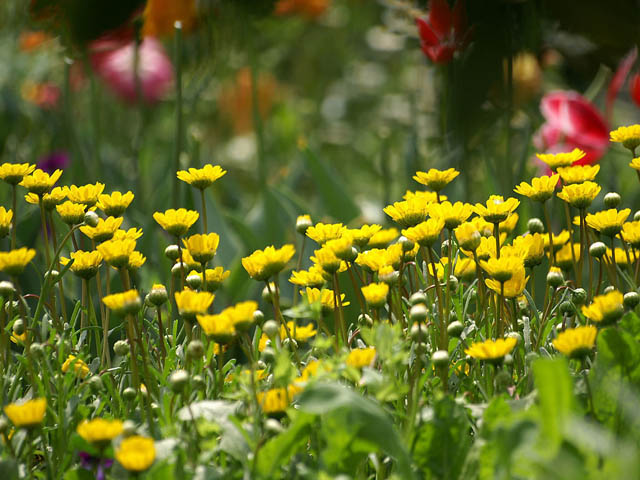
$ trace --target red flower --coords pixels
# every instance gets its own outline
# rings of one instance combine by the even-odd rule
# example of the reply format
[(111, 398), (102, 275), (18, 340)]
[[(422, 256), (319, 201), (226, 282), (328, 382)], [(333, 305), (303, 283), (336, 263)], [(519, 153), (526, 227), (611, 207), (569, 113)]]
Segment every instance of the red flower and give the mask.
[(640, 73), (636, 73), (631, 77), (630, 84), (630, 91), (631, 97), (634, 102), (640, 108)]
[(435, 63), (444, 64), (449, 62), (453, 57), (455, 51), (463, 49), (468, 41), (468, 34), (466, 12), (464, 0), (458, 0), (452, 11), (446, 0), (430, 0), (428, 19), (416, 18), (422, 49), (426, 56)]
[(546, 121), (535, 135), (534, 142), (537, 149), (552, 153), (567, 152), (577, 148), (583, 150), (587, 155), (575, 164), (591, 164), (597, 162), (607, 149), (609, 144), (609, 127), (600, 113), (591, 103), (578, 93), (570, 91), (556, 91), (543, 96), (540, 107)]
[[(623, 58), (609, 84), (606, 97), (606, 118), (611, 121), (613, 110), (613, 104), (620, 90), (623, 86), (637, 58), (637, 50), (634, 46)], [(640, 80), (636, 80), (638, 73), (632, 77), (630, 83), (631, 95), (633, 100), (640, 106), (640, 85), (635, 88), (635, 94), (634, 91), (634, 81), (637, 86)]]

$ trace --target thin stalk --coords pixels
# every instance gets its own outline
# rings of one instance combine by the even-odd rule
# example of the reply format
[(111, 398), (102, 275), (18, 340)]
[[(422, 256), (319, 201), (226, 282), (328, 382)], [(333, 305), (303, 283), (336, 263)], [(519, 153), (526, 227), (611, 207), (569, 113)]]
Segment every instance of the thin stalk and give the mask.
[(208, 229), (207, 215), (206, 206), (205, 193), (205, 189), (200, 189), (201, 200), (202, 206), (202, 211), (203, 233), (207, 235)]
[(613, 236), (610, 237), (611, 249), (611, 263), (613, 267), (612, 280), (615, 288), (618, 289), (617, 263), (616, 261), (615, 254), (615, 240)]
[(363, 300), (362, 295), (361, 288), (358, 286), (352, 270), (353, 264), (349, 261), (347, 270), (357, 299), (362, 313), (367, 313), (367, 310)]
[(581, 286), (582, 280), (581, 270), (578, 269), (578, 261), (575, 255), (575, 251), (573, 247), (573, 233), (574, 235), (573, 226), (571, 220), (571, 215), (569, 205), (567, 202), (563, 202), (567, 224), (568, 230), (570, 237), (569, 244), (573, 267), (574, 273), (576, 280), (576, 284), (579, 288)]
[(335, 297), (334, 304), (334, 308), (336, 308), (338, 312), (338, 316), (339, 324), (343, 337), (343, 342), (346, 347), (348, 341), (348, 337), (347, 330), (344, 318), (344, 314), (342, 302), (339, 282), (337, 272), (334, 272), (333, 276), (334, 296)]
[(278, 285), (277, 280), (277, 276), (274, 279), (274, 287), (273, 292), (268, 280), (266, 282), (267, 288), (273, 301), (274, 314), (276, 317), (280, 325), (284, 327), (285, 332), (292, 348), (293, 353), (298, 367), (300, 367), (301, 363), (297, 350), (293, 346), (293, 338), (280, 309), (279, 302), (280, 298)]
[[(58, 248), (55, 226), (52, 213), (49, 211), (47, 215), (51, 229), (51, 234), (54, 252), (54, 256), (52, 265), (57, 265), (59, 261)], [(64, 323), (67, 323), (68, 319), (63, 283), (63, 279), (59, 279), (58, 286), (60, 301), (60, 305)], [(59, 317), (55, 314), (54, 322), (58, 330), (62, 332), (62, 325), (60, 324)]]
[(16, 236), (18, 220), (17, 201), (17, 187), (14, 183), (12, 186), (12, 200), (13, 220), (11, 232), (11, 250), (14, 250), (16, 247)]
[(174, 39), (175, 57), (174, 62), (175, 66), (176, 100), (175, 120), (174, 155), (173, 187), (172, 194), (172, 201), (174, 208), (178, 208), (180, 196), (180, 182), (177, 177), (177, 173), (180, 168), (180, 157), (182, 152), (183, 112), (182, 66), (182, 22), (176, 21), (174, 25), (174, 30), (175, 34)]
[(166, 350), (164, 342), (165, 342), (164, 328), (162, 320), (161, 307), (157, 307), (156, 310), (158, 328), (160, 340), (161, 354), (161, 367), (164, 368), (164, 364), (166, 357)]
[[(299, 271), (301, 269), (303, 254), (305, 248), (306, 240), (306, 236), (304, 233), (302, 236), (302, 241), (296, 265), (296, 271)], [(294, 285), (293, 296), (293, 306), (297, 305), (298, 297), (299, 285)]]
[(494, 226), (494, 234), (496, 246), (496, 255), (499, 260), (500, 257), (500, 248), (501, 248), (500, 244), (500, 240), (499, 223), (495, 223)]
[(546, 202), (542, 203), (544, 217), (547, 225), (548, 234), (549, 238), (549, 246), (550, 252), (549, 254), (550, 266), (554, 266), (556, 262), (555, 259), (555, 252), (553, 242), (553, 238), (552, 227), (550, 218), (546, 204)]

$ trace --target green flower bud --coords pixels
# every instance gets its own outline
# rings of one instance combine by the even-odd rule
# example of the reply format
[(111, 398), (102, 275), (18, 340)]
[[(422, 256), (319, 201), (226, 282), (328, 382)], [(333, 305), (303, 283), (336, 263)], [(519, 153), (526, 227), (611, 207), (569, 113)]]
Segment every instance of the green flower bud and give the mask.
[(446, 366), (449, 364), (449, 355), (447, 351), (445, 350), (438, 350), (432, 354), (431, 359), (432, 363), (437, 367)]
[(84, 223), (87, 225), (91, 227), (95, 227), (98, 225), (100, 217), (92, 210), (88, 211), (84, 214)]
[(428, 314), (427, 308), (424, 304), (420, 303), (421, 304), (416, 304), (411, 307), (409, 315), (411, 322), (425, 322), (427, 318)]
[(608, 209), (612, 209), (617, 207), (621, 202), (621, 197), (618, 193), (614, 192), (610, 192), (605, 195), (604, 200), (604, 204), (607, 210)]
[(363, 326), (366, 327), (372, 327), (374, 323), (372, 318), (367, 314), (360, 314), (358, 317), (358, 324)]
[(590, 245), (589, 249), (589, 253), (592, 257), (596, 258), (600, 258), (604, 255), (605, 255), (607, 249), (605, 244), (602, 242), (597, 241)]
[(203, 343), (199, 340), (192, 340), (188, 345), (187, 350), (187, 354), (190, 358), (195, 359), (200, 359), (204, 355), (205, 351)]
[[(127, 420), (123, 422), (123, 429), (122, 433), (123, 437), (128, 437), (136, 434), (137, 432), (137, 428), (136, 424), (132, 421), (131, 420)], [(134, 392), (135, 394), (135, 389)]]
[(575, 305), (570, 301), (563, 301), (559, 306), (559, 312), (563, 315), (572, 315), (575, 313), (576, 309)]
[(205, 380), (203, 376), (198, 374), (199, 375), (193, 375), (192, 380), (194, 387), (195, 388), (199, 390), (204, 389), (205, 385), (206, 385)]
[(131, 401), (135, 399), (137, 395), (137, 393), (135, 389), (131, 387), (127, 387), (123, 390), (122, 395), (122, 397), (127, 401)]
[(586, 303), (587, 297), (587, 293), (585, 289), (581, 288), (576, 288), (576, 289), (572, 291), (572, 300), (574, 304), (578, 306), (583, 305)]
[(0, 281), (0, 296), (2, 296), (5, 300), (11, 297), (15, 294), (16, 290), (12, 282), (8, 281)]
[(170, 260), (174, 262), (180, 257), (180, 250), (178, 246), (178, 245), (173, 244), (166, 247), (164, 253), (166, 257)]
[(634, 309), (640, 302), (640, 296), (637, 292), (633, 291), (625, 294), (624, 295), (623, 300), (624, 306), (628, 309)]
[(276, 357), (276, 354), (274, 349), (269, 346), (266, 346), (261, 353), (260, 358), (266, 363), (270, 364), (274, 362)]
[(447, 328), (448, 334), (451, 337), (455, 338), (459, 338), (462, 333), (464, 329), (464, 325), (461, 322), (457, 321), (453, 321), (453, 322), (449, 324)]
[(94, 393), (99, 393), (103, 388), (103, 382), (100, 376), (98, 375), (93, 375), (89, 378), (88, 383), (91, 389)]
[(191, 288), (191, 289), (196, 290), (201, 286), (202, 282), (202, 277), (198, 274), (190, 274), (192, 275), (187, 275), (186, 280), (187, 285)]
[(115, 342), (114, 347), (114, 351), (117, 355), (122, 356), (126, 356), (129, 352), (130, 350), (128, 342), (125, 340), (119, 340)]
[(542, 221), (538, 218), (532, 218), (528, 220), (527, 226), (528, 230), (531, 234), (540, 233), (540, 234), (544, 232), (544, 225)]
[(401, 244), (403, 252), (407, 252), (412, 251), (415, 247), (415, 243), (406, 237), (402, 236), (398, 238), (397, 243)]
[(270, 338), (272, 339), (277, 335), (279, 334), (280, 328), (277, 322), (273, 319), (265, 321), (262, 327), (263, 332)]
[(174, 393), (181, 393), (188, 384), (189, 382), (189, 375), (187, 371), (180, 369), (171, 373), (169, 377), (169, 382), (171, 389)]
[(22, 318), (17, 318), (19, 319), (16, 319), (13, 325), (13, 331), (14, 335), (22, 335), (25, 331), (25, 324)]
[(561, 286), (564, 282), (564, 278), (562, 272), (559, 270), (550, 270), (548, 273), (546, 278), (547, 284), (553, 287), (557, 287)]
[(412, 306), (418, 304), (427, 304), (427, 297), (425, 293), (421, 291), (419, 291), (412, 294), (409, 300), (409, 302)]
[(414, 342), (423, 342), (427, 340), (428, 334), (426, 325), (417, 322), (412, 325), (410, 330), (410, 334), (411, 338)]
[(260, 325), (264, 322), (264, 317), (265, 319), (264, 313), (260, 310), (256, 310), (253, 314), (253, 319), (255, 324)]

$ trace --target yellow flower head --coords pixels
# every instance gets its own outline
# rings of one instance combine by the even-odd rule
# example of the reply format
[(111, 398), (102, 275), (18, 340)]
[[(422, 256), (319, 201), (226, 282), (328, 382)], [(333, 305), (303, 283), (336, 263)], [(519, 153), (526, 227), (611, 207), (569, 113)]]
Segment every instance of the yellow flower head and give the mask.
[(485, 205), (479, 203), (472, 209), (486, 221), (494, 224), (504, 222), (515, 210), (519, 205), (519, 200), (512, 198), (504, 200), (502, 196), (495, 195), (491, 195)]
[(389, 265), (388, 260), (387, 251), (383, 249), (374, 248), (361, 253), (357, 257), (355, 261), (358, 265), (372, 272), (376, 272), (384, 266)]
[(473, 225), (480, 233), (484, 237), (489, 237), (493, 235), (494, 231), (494, 225), (488, 222), (481, 217), (477, 216), (464, 223), (469, 223)]
[(416, 225), (424, 220), (427, 214), (427, 204), (417, 199), (411, 199), (397, 202), (384, 208), (383, 211), (404, 229)]
[(637, 158), (633, 158), (629, 165), (631, 167), (635, 170), (640, 172), (640, 157), (635, 157)]
[(84, 204), (76, 203), (68, 200), (63, 203), (55, 206), (56, 210), (60, 216), (63, 222), (69, 225), (73, 225), (83, 223), (84, 219), (86, 207)]
[(544, 176), (533, 178), (530, 184), (523, 182), (518, 185), (513, 191), (517, 193), (530, 198), (531, 200), (542, 203), (552, 197), (560, 176), (556, 174), (551, 176)]
[(124, 439), (120, 444), (115, 453), (116, 460), (121, 464), (124, 469), (134, 472), (141, 472), (147, 470), (154, 462), (156, 453), (153, 439), (137, 435), (133, 435)]
[(242, 265), (250, 276), (254, 279), (259, 281), (263, 281), (281, 272), (295, 254), (295, 247), (290, 244), (286, 244), (277, 250), (274, 246), (269, 246), (262, 250), (257, 250), (247, 257), (242, 258)]
[[(556, 251), (568, 242), (570, 238), (570, 234), (567, 230), (563, 230), (558, 234), (552, 234), (552, 238), (553, 248)], [(545, 249), (549, 249), (549, 235), (544, 233), (543, 237), (544, 245)]]
[[(413, 191), (407, 190), (403, 196), (403, 200), (417, 200), (427, 204), (438, 203), (438, 193), (431, 191)], [(442, 201), (447, 200), (447, 196), (443, 195), (439, 195), (439, 200)]]
[(576, 262), (580, 257), (580, 243), (566, 243), (557, 251), (555, 259), (557, 266), (564, 270), (569, 270), (573, 266), (574, 258)]
[(122, 240), (129, 239), (134, 241), (140, 238), (143, 234), (143, 230), (133, 227), (126, 230), (116, 230), (114, 233), (113, 240)]
[(42, 195), (51, 190), (62, 174), (62, 170), (55, 170), (51, 175), (39, 169), (35, 169), (30, 175), (24, 177), (20, 183), (24, 187), (31, 193), (38, 195)]
[(158, 212), (154, 212), (153, 217), (162, 228), (170, 234), (177, 237), (183, 236), (199, 218), (199, 213), (196, 211), (180, 208), (178, 209), (167, 209), (164, 213)]
[(346, 361), (346, 365), (356, 368), (361, 368), (367, 366), (371, 366), (376, 356), (376, 349), (372, 347), (368, 348), (359, 348), (351, 350), (348, 355)]
[(449, 230), (453, 230), (468, 219), (474, 211), (472, 205), (461, 202), (452, 203), (448, 201), (437, 204), (433, 204), (429, 206), (429, 215), (433, 218), (440, 219), (444, 222), (444, 226)]
[(346, 230), (342, 237), (337, 239), (329, 240), (323, 245), (322, 249), (327, 249), (332, 251), (336, 257), (344, 261), (351, 261), (355, 256), (353, 248), (353, 242), (348, 232)]
[[(320, 289), (307, 287), (305, 291), (299, 293), (304, 296), (309, 304), (319, 303), (323, 312), (325, 314), (334, 310), (336, 305), (335, 302), (335, 295), (333, 290), (329, 289)], [(341, 296), (342, 306), (347, 306), (351, 303), (344, 301), (345, 295), (344, 292)]]
[(448, 169), (443, 171), (432, 168), (426, 172), (418, 171), (413, 178), (417, 182), (426, 186), (437, 193), (458, 176), (460, 172), (453, 168)]
[(108, 217), (121, 217), (123, 214), (132, 202), (134, 198), (134, 195), (130, 190), (124, 194), (118, 191), (116, 191), (111, 194), (100, 194), (98, 197), (97, 208), (103, 211)]
[(126, 239), (118, 240), (112, 239), (99, 244), (97, 247), (105, 262), (114, 267), (118, 268), (125, 267), (128, 263), (130, 257), (136, 246), (136, 241), (131, 239)]
[(129, 256), (128, 261), (126, 267), (131, 271), (137, 270), (143, 266), (146, 262), (146, 258), (141, 252), (137, 251), (133, 251)]
[(561, 353), (571, 358), (581, 358), (588, 354), (593, 349), (597, 334), (597, 327), (590, 325), (588, 326), (583, 326), (568, 329), (558, 334), (557, 338), (552, 341), (554, 348)]
[(197, 315), (196, 317), (199, 324), (206, 335), (218, 343), (223, 344), (229, 343), (233, 339), (237, 332), (232, 318), (227, 314), (223, 312), (223, 313), (212, 315)]
[(175, 292), (175, 299), (180, 315), (188, 319), (192, 319), (199, 314), (205, 314), (213, 302), (215, 295), (209, 292), (196, 292), (189, 289), (185, 289), (180, 292)]
[(189, 168), (188, 171), (182, 170), (177, 172), (177, 178), (200, 190), (204, 190), (213, 184), (217, 180), (226, 174), (228, 172), (220, 167), (221, 166), (208, 164), (199, 169), (193, 168)]
[(373, 235), (381, 231), (382, 227), (376, 224), (371, 225), (363, 225), (362, 227), (353, 229), (348, 229), (347, 232), (351, 239), (354, 245), (358, 246), (361, 249), (365, 247)]
[(570, 166), (577, 161), (583, 158), (586, 154), (585, 152), (575, 147), (574, 151), (561, 153), (551, 154), (536, 154), (536, 156), (546, 164), (553, 170), (555, 170), (560, 167), (566, 167)]
[(195, 234), (183, 240), (184, 245), (187, 249), (195, 261), (202, 263), (206, 263), (212, 259), (216, 254), (220, 238), (218, 234), (212, 232), (208, 234)]
[(342, 264), (342, 260), (337, 256), (333, 250), (325, 245), (319, 249), (314, 251), (314, 256), (311, 257), (312, 262), (320, 267), (329, 274), (331, 275), (339, 270)]
[(300, 390), (292, 386), (285, 388), (276, 388), (268, 390), (265, 392), (259, 392), (257, 395), (258, 402), (264, 414), (271, 415), (275, 415), (283, 413), (291, 403), (293, 398), (298, 392)]
[[(201, 266), (199, 262), (196, 261), (188, 250), (182, 249), (181, 251), (182, 257), (182, 261), (188, 269), (193, 270), (200, 270)], [(177, 258), (175, 263), (178, 265), (180, 264), (180, 258)]]
[[(317, 334), (317, 330), (313, 324), (309, 324), (305, 326), (296, 325), (293, 321), (288, 321), (286, 325), (292, 337), (298, 342), (306, 342)], [(287, 338), (287, 334), (284, 325), (281, 325), (279, 334), (281, 339)]]
[(28, 203), (38, 205), (41, 197), (45, 210), (50, 211), (60, 204), (66, 199), (69, 189), (66, 185), (62, 187), (54, 187), (51, 191), (40, 196), (35, 193), (29, 193), (25, 195), (25, 199)]
[(230, 275), (230, 271), (225, 271), (223, 267), (219, 266), (212, 269), (206, 269), (206, 290), (210, 292), (214, 292), (221, 287), (223, 281), (227, 279)]
[(630, 150), (634, 151), (640, 144), (640, 125), (636, 124), (635, 125), (625, 126), (620, 127), (615, 130), (610, 132), (610, 141), (618, 143), (622, 143), (624, 147)]
[[(70, 253), (70, 256), (73, 261), (70, 270), (76, 275), (82, 278), (87, 279), (92, 278), (97, 273), (103, 258), (99, 251), (85, 251), (80, 250)], [(70, 260), (61, 256), (60, 261), (61, 265), (66, 265)]]
[(599, 165), (575, 165), (577, 166), (559, 167), (557, 171), (565, 185), (576, 184), (582, 183), (588, 181), (593, 181), (599, 171), (600, 167)]
[(10, 231), (12, 226), (13, 216), (13, 210), (6, 210), (5, 207), (0, 206), (0, 239), (8, 235)]
[(86, 441), (100, 446), (111, 441), (122, 433), (123, 429), (123, 422), (119, 420), (108, 420), (100, 418), (97, 418), (89, 421), (84, 420), (79, 424), (76, 430), (79, 435)]
[(135, 313), (140, 309), (141, 303), (140, 297), (136, 289), (132, 289), (121, 293), (117, 293), (105, 296), (102, 301), (109, 309), (119, 314)]
[(588, 214), (585, 219), (588, 226), (607, 236), (612, 237), (621, 232), (623, 225), (630, 213), (630, 209), (624, 209), (619, 211), (615, 208), (598, 212), (594, 214)]
[(424, 221), (413, 227), (402, 230), (402, 234), (410, 240), (420, 245), (420, 246), (429, 247), (438, 240), (441, 232), (445, 225), (445, 220), (440, 217), (435, 217)]
[(47, 403), (45, 398), (39, 398), (19, 403), (12, 403), (4, 407), (4, 412), (16, 428), (30, 428), (41, 424), (45, 416)]
[(635, 248), (640, 248), (640, 221), (635, 221), (631, 222), (627, 222), (623, 224), (621, 233), (624, 240)]
[(568, 203), (572, 206), (579, 209), (584, 209), (588, 208), (599, 193), (601, 189), (599, 185), (591, 181), (587, 181), (577, 184), (569, 184), (564, 186), (561, 192), (557, 194), (558, 197)]
[(19, 164), (3, 163), (0, 167), (0, 179), (1, 179), (11, 185), (17, 185), (22, 181), (24, 177), (32, 173), (36, 168), (36, 166), (27, 163)]
[(482, 237), (475, 224), (471, 222), (465, 222), (458, 226), (454, 231), (457, 240), (460, 247), (465, 250), (473, 252), (479, 247)]
[(367, 304), (368, 305), (373, 308), (379, 308), (383, 306), (386, 302), (389, 291), (389, 285), (385, 283), (372, 283), (362, 287), (361, 290)]
[(85, 378), (90, 372), (88, 365), (81, 359), (73, 355), (69, 355), (61, 367), (61, 371), (65, 373), (69, 371), (70, 368), (73, 368), (74, 373), (81, 378)]
[(235, 328), (239, 331), (246, 331), (254, 322), (254, 315), (259, 305), (254, 301), (243, 301), (245, 302), (240, 302), (233, 306), (226, 308), (222, 313), (228, 316), (231, 320)]
[(470, 347), (465, 350), (465, 353), (473, 358), (480, 360), (488, 361), (492, 363), (500, 363), (503, 359), (505, 355), (510, 353), (515, 347), (517, 343), (516, 338), (508, 337), (509, 338), (493, 340), (489, 339), (482, 342), (473, 343)]
[(512, 244), (513, 248), (524, 252), (522, 256), (526, 267), (531, 268), (541, 263), (545, 255), (544, 246), (544, 236), (539, 233), (535, 233), (522, 236), (515, 238)]
[[(472, 258), (464, 257), (460, 257), (455, 264), (454, 270), (453, 274), (457, 277), (464, 281), (472, 281), (476, 274), (476, 262)], [(449, 261), (446, 257), (440, 260), (446, 260), (447, 263)]]
[(615, 255), (615, 261), (618, 266), (624, 266), (629, 264), (629, 262), (633, 260), (632, 254), (624, 249), (619, 247), (615, 247), (613, 251), (608, 247), (606, 253), (610, 260)]
[(115, 231), (119, 229), (123, 221), (123, 218), (108, 217), (105, 219), (100, 218), (97, 225), (93, 227), (86, 225), (80, 227), (80, 231), (97, 243), (103, 242), (111, 239), (114, 235)]
[(595, 296), (592, 302), (589, 306), (583, 305), (581, 310), (584, 316), (590, 319), (600, 325), (605, 326), (614, 323), (621, 317), (624, 312), (623, 299), (623, 294), (616, 290), (614, 290), (606, 294)]
[(97, 202), (104, 189), (105, 185), (99, 182), (80, 186), (70, 185), (67, 197), (73, 202), (83, 204), (89, 207), (93, 207)]
[(502, 256), (499, 258), (490, 258), (486, 261), (480, 261), (480, 266), (490, 275), (499, 282), (505, 282), (521, 270), (524, 271), (523, 259), (516, 256)]
[(332, 224), (325, 224), (320, 222), (313, 226), (309, 227), (306, 231), (306, 235), (317, 243), (321, 245), (330, 240), (341, 238), (343, 234), (347, 229), (342, 223)]
[(372, 235), (367, 244), (367, 248), (373, 249), (377, 248), (381, 249), (385, 248), (399, 236), (399, 231), (395, 228), (390, 228), (388, 229), (383, 229), (379, 231)]
[(37, 251), (24, 247), (18, 249), (7, 252), (0, 252), (0, 270), (11, 276), (16, 276), (20, 275), (35, 256)]
[(507, 298), (516, 298), (522, 295), (522, 294), (530, 277), (525, 276), (525, 270), (523, 266), (513, 272), (511, 278), (502, 284), (498, 281), (490, 278), (485, 280), (485, 284), (493, 291), (499, 294), (503, 294)]
[(292, 284), (304, 287), (321, 287), (325, 282), (322, 266), (314, 264), (307, 270), (293, 271), (289, 280)]

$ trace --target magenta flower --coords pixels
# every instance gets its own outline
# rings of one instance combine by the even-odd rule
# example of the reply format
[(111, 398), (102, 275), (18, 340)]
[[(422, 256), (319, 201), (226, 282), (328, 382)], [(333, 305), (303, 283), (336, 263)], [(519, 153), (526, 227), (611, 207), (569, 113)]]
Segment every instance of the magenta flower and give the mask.
[(468, 41), (471, 32), (467, 27), (467, 20), (464, 0), (458, 0), (452, 11), (446, 0), (430, 0), (428, 18), (415, 18), (421, 42), (421, 47), (425, 55), (434, 63), (445, 64), (452, 60), (455, 51), (464, 49)]
[(606, 151), (609, 144), (609, 127), (600, 113), (591, 103), (578, 93), (571, 91), (556, 91), (545, 95), (541, 102), (540, 109), (546, 121), (541, 127), (534, 137), (534, 144), (538, 150), (550, 153), (568, 152), (576, 148), (583, 150), (586, 154), (577, 164), (591, 164), (597, 162)]
[[(134, 72), (135, 40), (124, 41), (112, 38), (104, 38), (92, 43), (91, 63), (95, 71), (110, 88), (114, 93), (129, 103), (135, 103), (137, 99), (136, 84)], [(139, 68), (140, 94), (145, 103), (152, 104), (157, 102), (163, 98), (171, 87), (173, 79), (173, 67), (164, 49), (159, 41), (152, 37), (145, 37), (139, 48)]]
[(37, 166), (40, 169), (48, 173), (52, 173), (58, 169), (62, 169), (66, 168), (69, 164), (70, 160), (68, 153), (63, 151), (53, 152), (49, 154), (43, 156), (38, 159)]

